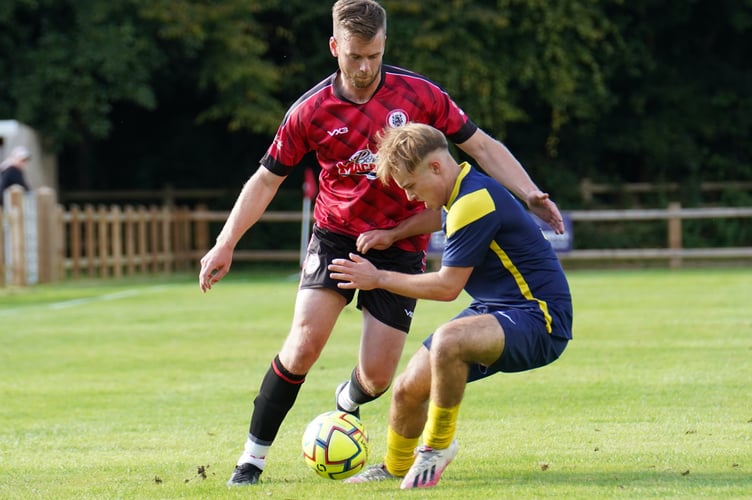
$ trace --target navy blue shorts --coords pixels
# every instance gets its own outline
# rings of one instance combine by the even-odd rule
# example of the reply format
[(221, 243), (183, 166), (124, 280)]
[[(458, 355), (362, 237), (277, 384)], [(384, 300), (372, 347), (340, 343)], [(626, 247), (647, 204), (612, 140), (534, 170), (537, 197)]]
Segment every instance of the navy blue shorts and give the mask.
[[(569, 339), (549, 334), (547, 330), (543, 313), (538, 308), (502, 308), (496, 309), (471, 306), (458, 314), (454, 319), (483, 314), (492, 314), (503, 328), (505, 337), (505, 345), (501, 357), (489, 366), (474, 364), (470, 366), (468, 382), (481, 379), (499, 372), (519, 372), (534, 369), (551, 363), (560, 357), (568, 343)], [(430, 350), (432, 334), (422, 343)]]
[[(344, 296), (349, 304), (355, 296), (355, 289), (342, 289), (337, 286), (338, 281), (331, 278), (328, 266), (335, 258), (348, 258), (350, 253), (361, 255), (356, 249), (356, 240), (348, 236), (315, 227), (308, 246), (301, 274), (300, 289), (331, 289)], [(376, 319), (389, 326), (407, 333), (410, 327), (417, 300), (389, 292), (382, 289), (375, 289), (366, 291), (358, 290), (357, 301), (357, 309), (366, 308)], [(391, 247), (384, 250), (371, 250), (364, 256), (378, 268), (409, 274), (418, 274), (424, 270), (424, 252), (408, 252), (396, 247)]]

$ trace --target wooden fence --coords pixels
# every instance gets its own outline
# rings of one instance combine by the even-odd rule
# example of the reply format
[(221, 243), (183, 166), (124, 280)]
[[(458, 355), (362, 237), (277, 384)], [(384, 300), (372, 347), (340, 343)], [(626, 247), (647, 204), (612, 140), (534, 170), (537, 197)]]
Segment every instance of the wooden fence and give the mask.
[(679, 203), (673, 202), (665, 209), (644, 209), (573, 211), (568, 213), (572, 221), (589, 222), (602, 221), (609, 222), (632, 221), (665, 220), (667, 224), (666, 247), (660, 248), (584, 249), (576, 250), (560, 255), (562, 261), (625, 260), (666, 260), (672, 268), (681, 267), (684, 260), (708, 260), (739, 259), (744, 260), (752, 258), (752, 247), (694, 248), (683, 248), (683, 220), (740, 218), (741, 219), (752, 219), (752, 207), (682, 208)]
[[(220, 198), (234, 199), (237, 195), (237, 189), (176, 189), (170, 185), (166, 185), (162, 188), (149, 190), (67, 191), (61, 194), (61, 202), (66, 204), (75, 203), (97, 203), (121, 200), (137, 201), (141, 204), (176, 205), (183, 203), (203, 203)], [(581, 200), (587, 206), (598, 198), (605, 198), (611, 201), (618, 200), (635, 202), (639, 207), (642, 197), (654, 197), (658, 195), (676, 199), (683, 188), (679, 182), (631, 182), (610, 184), (594, 182), (589, 178), (583, 178), (579, 183), (578, 188)], [(713, 199), (726, 192), (752, 192), (752, 181), (702, 181), (696, 188), (703, 197)]]
[[(680, 192), (682, 188), (681, 184), (677, 182), (651, 183), (645, 182), (621, 183), (617, 184), (597, 183), (588, 178), (583, 178), (578, 185), (582, 203), (589, 204), (598, 196), (605, 196), (612, 200), (615, 198), (639, 203), (640, 197), (648, 195), (662, 195), (676, 198), (676, 194)], [(752, 192), (752, 181), (717, 182), (703, 181), (696, 187), (702, 195), (718, 195), (725, 192)]]
[[(42, 283), (81, 278), (116, 278), (141, 274), (163, 274), (179, 271), (198, 271), (198, 261), (212, 245), (211, 224), (219, 225), (229, 216), (227, 211), (209, 211), (204, 205), (194, 208), (167, 206), (73, 205), (65, 209), (56, 202), (54, 191), (43, 188), (31, 195), (25, 195), (20, 188), (11, 188), (4, 211), (0, 210), (3, 228), (0, 232), (0, 286), (29, 284), (29, 263), (35, 270), (35, 282)], [(673, 202), (667, 209), (576, 211), (566, 212), (574, 224), (583, 221), (629, 221), (666, 220), (666, 247), (647, 249), (576, 249), (559, 255), (564, 262), (644, 260), (662, 260), (672, 267), (679, 267), (687, 260), (752, 259), (752, 247), (716, 248), (683, 248), (682, 225), (684, 220), (732, 218), (752, 219), (752, 207), (728, 208), (684, 208)], [(236, 250), (235, 261), (299, 261), (300, 249), (269, 250)], [(302, 212), (270, 212), (263, 214), (262, 223), (302, 223)], [(36, 229), (35, 252), (30, 252), (24, 233), (31, 222)], [(22, 200), (32, 195), (35, 201), (31, 206)]]

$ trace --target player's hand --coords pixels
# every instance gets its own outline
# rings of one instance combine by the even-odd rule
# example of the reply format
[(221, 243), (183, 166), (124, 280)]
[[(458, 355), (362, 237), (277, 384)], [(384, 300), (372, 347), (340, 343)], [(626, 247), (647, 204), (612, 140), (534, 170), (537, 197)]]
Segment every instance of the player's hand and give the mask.
[(211, 289), (213, 285), (222, 279), (229, 271), (231, 266), (233, 249), (221, 246), (215, 246), (200, 260), (201, 266), (199, 277), (199, 283), (201, 291), (205, 292)]
[(370, 290), (378, 287), (378, 274), (379, 270), (368, 260), (356, 254), (350, 253), (349, 259), (334, 259), (328, 267), (331, 279), (342, 280), (338, 285), (339, 288), (348, 289), (353, 289)]
[(384, 250), (392, 246), (394, 239), (392, 236), (393, 232), (390, 230), (380, 230), (373, 230), (362, 233), (359, 235), (356, 241), (356, 248), (360, 253), (365, 254), (371, 249), (380, 250)]
[(526, 201), (529, 208), (533, 213), (550, 226), (556, 234), (563, 234), (565, 230), (562, 216), (556, 204), (550, 198), (548, 194), (538, 190), (529, 193)]

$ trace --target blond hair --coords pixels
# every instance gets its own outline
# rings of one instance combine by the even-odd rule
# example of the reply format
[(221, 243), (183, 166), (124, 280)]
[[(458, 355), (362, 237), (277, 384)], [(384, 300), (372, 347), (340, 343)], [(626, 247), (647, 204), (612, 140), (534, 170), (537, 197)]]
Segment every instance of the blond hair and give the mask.
[(429, 125), (412, 122), (401, 127), (385, 129), (378, 137), (378, 150), (376, 166), (376, 173), (381, 182), (388, 183), (390, 179), (400, 174), (411, 174), (415, 172), (417, 166), (431, 153), (437, 150), (448, 150), (448, 141), (443, 133)]
[(373, 0), (337, 0), (332, 7), (333, 33), (335, 39), (340, 35), (347, 39), (355, 36), (366, 41), (370, 41), (382, 30), (386, 35), (387, 19), (386, 11), (380, 4)]

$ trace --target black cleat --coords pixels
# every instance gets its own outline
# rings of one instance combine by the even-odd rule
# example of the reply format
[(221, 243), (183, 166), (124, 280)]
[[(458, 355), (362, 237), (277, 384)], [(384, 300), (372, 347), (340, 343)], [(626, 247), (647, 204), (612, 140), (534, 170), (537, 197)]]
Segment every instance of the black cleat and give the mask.
[(227, 486), (240, 486), (257, 484), (262, 470), (253, 464), (247, 463), (236, 466), (231, 477), (227, 482)]
[(338, 411), (342, 411), (350, 414), (354, 416), (360, 420), (360, 416), (359, 407), (355, 408), (355, 410), (347, 410), (343, 408), (339, 405), (338, 400), (339, 395), (346, 386), (347, 388), (348, 381), (344, 381), (336, 388), (335, 395), (335, 401), (336, 407)]

